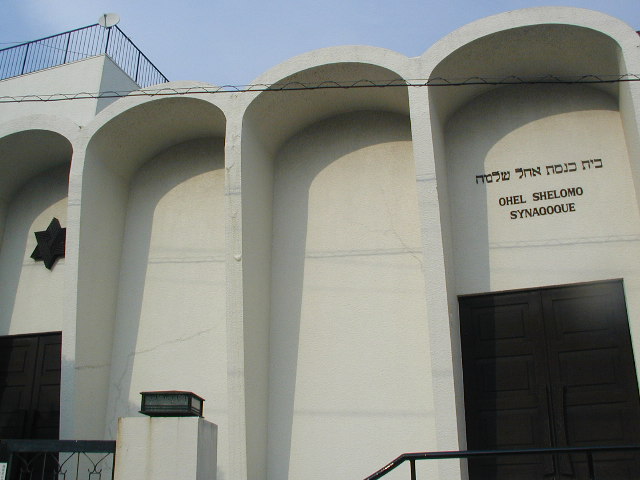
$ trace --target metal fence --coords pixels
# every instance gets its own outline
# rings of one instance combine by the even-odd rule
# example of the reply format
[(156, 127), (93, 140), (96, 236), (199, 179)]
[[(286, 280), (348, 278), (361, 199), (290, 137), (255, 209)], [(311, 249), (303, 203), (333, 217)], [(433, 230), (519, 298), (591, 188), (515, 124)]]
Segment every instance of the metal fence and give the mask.
[[(455, 451), (404, 453), (373, 474), (363, 480), (378, 480), (405, 462), (409, 463), (411, 480), (417, 480), (416, 461), (426, 460), (465, 459), (472, 461), (479, 461), (484, 458), (503, 458), (542, 456), (549, 460), (549, 472), (543, 477), (548, 479), (563, 478), (597, 480), (605, 478), (609, 479), (622, 480), (629, 478), (640, 478), (636, 475), (640, 471), (636, 468), (631, 477), (617, 474), (601, 475), (598, 466), (598, 460), (608, 453), (635, 453), (630, 460), (635, 464), (638, 460), (637, 452), (640, 452), (640, 445), (627, 445), (623, 446), (607, 446), (573, 447), (491, 450), (477, 450)], [(563, 461), (567, 463), (567, 456), (576, 457), (582, 457), (583, 473), (572, 472), (568, 475), (560, 470), (559, 465)], [(484, 475), (481, 480), (488, 480), (496, 475)], [(520, 478), (512, 475), (501, 478)], [(574, 468), (569, 465), (570, 471)]]
[(105, 28), (99, 25), (95, 24), (0, 50), (0, 80), (9, 78), (103, 54), (107, 55), (129, 76), (142, 88), (169, 81), (126, 35), (116, 26)]
[(5, 480), (112, 480), (113, 476), (115, 457), (115, 441), (39, 440), (0, 440), (0, 468), (6, 468)]

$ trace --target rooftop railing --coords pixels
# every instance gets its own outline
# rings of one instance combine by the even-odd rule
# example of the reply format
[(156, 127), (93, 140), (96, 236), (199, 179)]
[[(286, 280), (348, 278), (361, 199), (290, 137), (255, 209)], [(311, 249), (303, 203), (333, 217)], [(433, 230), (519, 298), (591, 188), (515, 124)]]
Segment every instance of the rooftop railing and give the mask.
[(116, 26), (105, 28), (99, 25), (95, 24), (0, 50), (0, 80), (10, 78), (104, 54), (108, 56), (130, 77), (142, 88), (169, 81), (126, 35)]

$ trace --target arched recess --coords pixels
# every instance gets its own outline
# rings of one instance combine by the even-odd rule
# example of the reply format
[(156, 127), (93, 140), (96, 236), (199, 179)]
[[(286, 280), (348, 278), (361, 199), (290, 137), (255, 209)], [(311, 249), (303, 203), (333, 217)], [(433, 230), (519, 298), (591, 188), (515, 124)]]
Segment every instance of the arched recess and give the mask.
[(66, 126), (64, 120), (39, 118), (26, 122), (30, 127), (20, 130), (21, 125), (0, 129), (0, 161), (0, 306), (0, 335), (7, 335), (59, 331), (63, 331), (63, 322), (65, 259), (59, 258), (50, 271), (30, 257), (36, 245), (34, 232), (45, 230), (55, 216), (65, 228), (67, 220), (68, 177), (72, 153), (72, 145), (67, 135), (73, 135), (73, 127), (63, 133), (54, 130), (56, 121)]
[[(244, 115), (242, 138), (242, 226), (244, 310), (244, 370), (248, 479), (363, 477), (400, 452), (424, 447), (433, 430), (428, 343), (421, 262), (422, 257), (407, 90), (406, 86), (383, 88), (339, 89), (262, 92), (251, 104)], [(354, 61), (336, 53), (335, 63), (317, 65), (318, 58), (331, 57), (331, 51), (318, 53), (315, 62), (274, 80), (280, 85), (289, 83), (314, 84), (329, 80), (403, 81), (397, 72), (404, 64), (400, 56), (380, 66), (374, 59), (383, 57), (379, 51)]]
[(100, 122), (88, 138), (82, 175), (78, 277), (75, 400), (76, 405), (75, 432), (80, 438), (115, 438), (118, 417), (138, 415), (141, 391), (164, 390), (186, 390), (195, 392), (206, 399), (204, 414), (207, 419), (219, 425), (218, 463), (223, 472), (227, 461), (227, 412), (224, 241), (224, 158), (225, 116), (220, 108), (202, 98), (177, 97), (149, 100), (125, 99), (107, 108), (98, 118)]
[[(433, 351), (433, 355), (453, 357), (451, 376), (455, 384), (455, 397), (436, 399), (439, 417), (464, 439), (464, 403), (457, 295), (617, 278), (623, 278), (628, 293), (637, 290), (640, 223), (634, 181), (635, 165), (628, 160), (637, 150), (636, 108), (631, 100), (633, 88), (625, 84), (558, 85), (550, 83), (533, 85), (484, 85), (429, 89), (433, 143), (442, 219), (450, 317), (450, 344)], [(501, 15), (473, 23), (439, 42), (424, 57), (439, 56), (429, 77), (464, 80), (473, 77), (535, 79), (549, 75), (568, 80), (591, 74), (615, 77), (629, 72), (629, 47), (638, 43), (636, 34), (621, 22), (596, 12), (564, 8), (539, 8)], [(520, 219), (519, 209), (572, 203), (569, 212)], [(578, 188), (584, 193), (573, 199), (534, 200), (536, 192)], [(637, 308), (631, 300), (629, 312)]]
[[(25, 363), (23, 373), (29, 380), (16, 388), (22, 388), (20, 406), (14, 417), (34, 419), (23, 423), (12, 435), (29, 437), (42, 434), (45, 427), (47, 437), (57, 438), (60, 432), (59, 426), (64, 423), (66, 396), (61, 388), (61, 378), (68, 366), (67, 355), (63, 346), (61, 367), (56, 367), (60, 353), (59, 335), (40, 335), (45, 333), (62, 332), (62, 341), (68, 341), (74, 335), (66, 321), (66, 301), (69, 291), (66, 280), (69, 271), (66, 258), (59, 258), (47, 269), (42, 261), (35, 261), (31, 256), (37, 244), (34, 232), (47, 230), (53, 219), (57, 217), (63, 229), (67, 227), (69, 172), (78, 131), (78, 126), (63, 118), (41, 115), (30, 115), (21, 117), (0, 126), (0, 335), (26, 335), (15, 342), (22, 343), (33, 356), (46, 352), (49, 368), (46, 388), (31, 388), (31, 382), (40, 382), (42, 371)], [(8, 394), (3, 400), (3, 408), (13, 408), (6, 403), (14, 401)], [(3, 347), (3, 355), (10, 355), (10, 351)], [(67, 241), (66, 253), (68, 258), (69, 250)], [(6, 387), (4, 375), (1, 383)]]

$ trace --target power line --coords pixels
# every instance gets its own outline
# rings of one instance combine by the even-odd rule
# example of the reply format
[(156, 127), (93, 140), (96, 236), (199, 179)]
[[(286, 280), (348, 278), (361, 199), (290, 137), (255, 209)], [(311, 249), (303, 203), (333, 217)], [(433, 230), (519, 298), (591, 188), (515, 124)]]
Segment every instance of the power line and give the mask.
[(330, 80), (312, 83), (298, 82), (263, 84), (213, 86), (171, 87), (161, 87), (150, 89), (128, 91), (106, 91), (94, 93), (83, 92), (73, 93), (37, 94), (14, 96), (0, 96), (0, 103), (20, 103), (65, 101), (72, 100), (121, 98), (128, 96), (170, 96), (194, 94), (213, 94), (263, 92), (280, 92), (333, 89), (386, 88), (401, 87), (441, 87), (492, 86), (551, 84), (575, 85), (580, 84), (610, 84), (640, 81), (640, 74), (606, 75), (597, 75), (593, 74), (576, 76), (549, 75), (530, 77), (513, 75), (502, 77), (489, 77), (473, 76), (462, 79), (458, 78), (447, 79), (440, 77), (435, 77), (427, 79), (397, 79), (385, 81), (372, 80), (342, 81)]

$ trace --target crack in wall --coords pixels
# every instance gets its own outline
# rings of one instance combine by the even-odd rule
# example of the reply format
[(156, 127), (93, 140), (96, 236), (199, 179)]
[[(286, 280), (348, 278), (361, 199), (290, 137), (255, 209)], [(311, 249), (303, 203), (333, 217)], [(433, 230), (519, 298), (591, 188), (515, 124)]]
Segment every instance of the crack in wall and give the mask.
[(150, 353), (164, 347), (179, 343), (183, 343), (213, 331), (213, 328), (207, 328), (188, 335), (162, 342), (154, 346), (143, 349), (137, 349), (125, 356), (126, 361), (123, 366), (116, 381), (110, 383), (110, 390), (115, 391), (114, 400), (108, 409), (107, 424), (107, 434), (110, 438), (114, 438), (116, 425), (111, 422), (114, 418), (117, 418), (118, 407), (124, 404), (129, 405), (130, 402), (128, 396), (130, 392), (126, 391), (122, 388), (127, 374), (133, 374), (133, 361), (137, 355), (142, 355)]
[(394, 222), (394, 217), (389, 206), (389, 202), (387, 192), (382, 186), (381, 189), (382, 195), (384, 199), (384, 204), (387, 215), (389, 219), (390, 229), (387, 230), (397, 239), (404, 249), (404, 251), (416, 260), (419, 265), (422, 271), (424, 266), (423, 263), (422, 256), (417, 254), (415, 249), (410, 248), (409, 246), (397, 230), (396, 226)]

